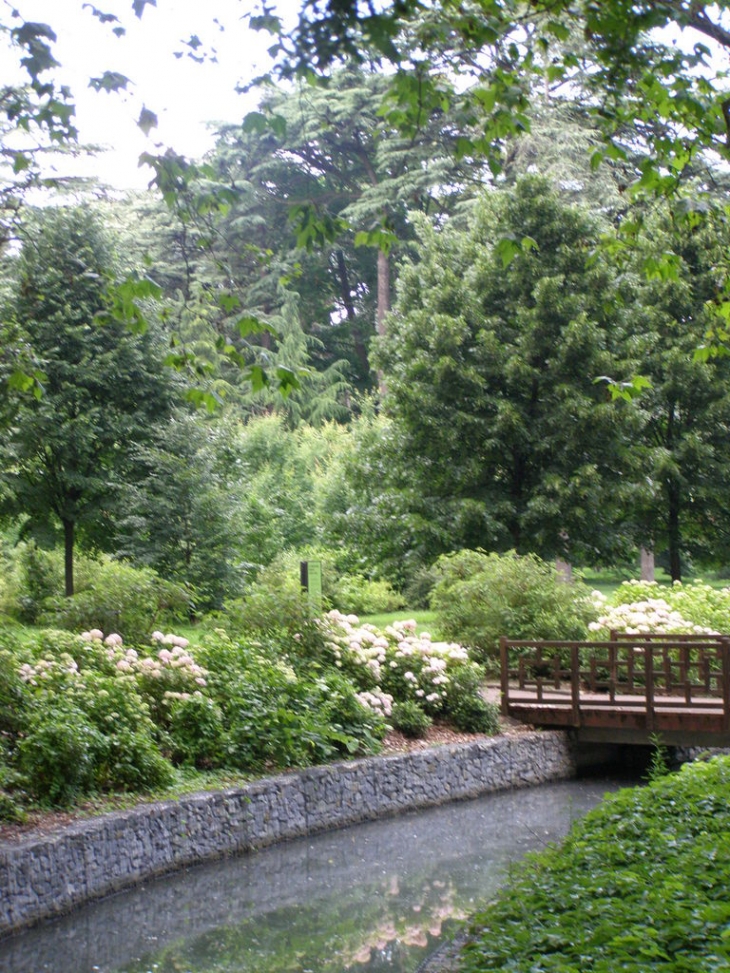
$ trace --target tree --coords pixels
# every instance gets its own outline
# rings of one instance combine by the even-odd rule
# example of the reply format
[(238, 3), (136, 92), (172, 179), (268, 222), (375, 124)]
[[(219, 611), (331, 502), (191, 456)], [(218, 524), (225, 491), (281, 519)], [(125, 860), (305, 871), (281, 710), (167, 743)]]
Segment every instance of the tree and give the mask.
[(326, 88), (299, 84), (294, 91), (279, 89), (265, 93), (258, 111), (249, 115), (242, 126), (227, 126), (221, 133), (213, 158), (221, 183), (238, 191), (221, 226), (218, 252), (230, 278), (245, 286), (245, 307), (268, 318), (282, 304), (281, 277), (299, 293), (304, 328), (323, 344), (315, 358), (323, 369), (339, 358), (349, 360), (355, 386), (363, 390), (370, 385), (368, 342), (376, 330), (381, 331), (389, 306), (394, 263), (413, 236), (408, 220), (409, 211), (428, 212), (435, 220), (451, 210), (470, 188), (481, 183), (484, 171), (476, 164), (463, 165), (456, 157), (455, 142), (460, 130), (455, 119), (434, 109), (414, 136), (403, 136), (390, 117), (394, 106), (384, 104), (389, 79), (370, 71), (346, 66), (334, 74)]
[(605, 388), (593, 380), (615, 368), (623, 328), (618, 287), (609, 267), (590, 260), (600, 227), (585, 212), (564, 204), (542, 179), (523, 179), (514, 189), (486, 194), (467, 231), (422, 229), (420, 260), (403, 269), (397, 303), (377, 357), (388, 389), (383, 403), (402, 435), (403, 480), (418, 487), (422, 515), (438, 523), (446, 542), (429, 554), (464, 546), (589, 561), (615, 557), (627, 539), (620, 526), (624, 468), (630, 460), (625, 445), (629, 411), (608, 400)]
[[(641, 252), (656, 261), (657, 270), (648, 282), (638, 277), (638, 296), (627, 337), (627, 366), (647, 377), (650, 384), (633, 402), (640, 421), (632, 446), (643, 475), (644, 489), (640, 491), (637, 504), (628, 515), (636, 518), (645, 545), (667, 554), (670, 576), (681, 581), (684, 560), (689, 555), (704, 563), (722, 563), (727, 554), (730, 525), (725, 489), (730, 475), (730, 363), (725, 357), (706, 361), (692, 353), (703, 342), (711, 321), (708, 309), (720, 284), (718, 267), (729, 240), (724, 220), (707, 219), (689, 232), (683, 220), (674, 220), (671, 210), (652, 216), (641, 239)], [(661, 271), (670, 257), (675, 271), (670, 275)]]
[(66, 595), (73, 595), (73, 550), (78, 539), (104, 548), (112, 537), (119, 485), (133, 473), (131, 451), (134, 444), (146, 441), (155, 425), (168, 414), (172, 396), (171, 384), (163, 375), (160, 343), (150, 331), (136, 336), (115, 320), (101, 320), (109, 304), (104, 290), (114, 258), (102, 228), (88, 208), (43, 208), (25, 219), (21, 251), (15, 269), (15, 294), (10, 310), (16, 325), (16, 342), (23, 346), (43, 377), (40, 395), (25, 394), (12, 400), (0, 449), (3, 461), (4, 513), (27, 518), (24, 530), (48, 541), (59, 523), (63, 532)]
[(164, 578), (182, 583), (193, 590), (196, 609), (200, 612), (220, 609), (225, 599), (240, 595), (247, 576), (247, 565), (241, 553), (245, 527), (242, 514), (245, 501), (245, 487), (235, 460), (230, 461), (236, 424), (176, 411), (166, 422), (157, 424), (152, 437), (136, 446), (133, 456), (142, 474), (122, 487), (124, 513), (119, 519), (115, 540), (116, 554), (152, 568)]

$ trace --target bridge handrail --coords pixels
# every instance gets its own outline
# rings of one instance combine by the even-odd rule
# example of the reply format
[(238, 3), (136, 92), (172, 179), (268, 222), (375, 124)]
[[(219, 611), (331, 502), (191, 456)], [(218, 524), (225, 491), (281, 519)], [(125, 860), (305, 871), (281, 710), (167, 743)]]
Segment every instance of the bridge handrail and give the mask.
[[(519, 690), (534, 689), (537, 702), (571, 708), (571, 724), (579, 727), (583, 685), (586, 694), (593, 693), (592, 706), (604, 704), (595, 698), (595, 693), (608, 693), (607, 701), (618, 706), (617, 699), (631, 695), (634, 701), (644, 698), (647, 730), (652, 731), (656, 710), (707, 706), (710, 699), (722, 699), (723, 729), (730, 732), (730, 635), (681, 635), (612, 633), (609, 640), (580, 641), (572, 640), (511, 640), (504, 635), (500, 640), (502, 711), (507, 716), (510, 702), (511, 681), (517, 679)], [(517, 666), (510, 666), (510, 652), (518, 649)], [(570, 683), (569, 698), (563, 688)]]

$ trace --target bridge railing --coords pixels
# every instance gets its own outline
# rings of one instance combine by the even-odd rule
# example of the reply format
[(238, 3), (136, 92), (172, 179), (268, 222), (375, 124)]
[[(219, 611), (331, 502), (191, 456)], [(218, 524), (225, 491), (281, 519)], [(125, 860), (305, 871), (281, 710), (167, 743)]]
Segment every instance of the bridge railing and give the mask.
[(695, 711), (722, 709), (724, 729), (730, 731), (730, 635), (631, 635), (613, 632), (607, 641), (553, 641), (500, 639), (503, 712), (508, 715), (510, 704), (523, 704), (527, 701), (557, 710), (570, 710), (570, 724), (580, 726), (581, 707), (589, 706), (593, 710), (631, 706), (645, 708), (647, 728), (652, 729), (655, 714), (691, 709)]

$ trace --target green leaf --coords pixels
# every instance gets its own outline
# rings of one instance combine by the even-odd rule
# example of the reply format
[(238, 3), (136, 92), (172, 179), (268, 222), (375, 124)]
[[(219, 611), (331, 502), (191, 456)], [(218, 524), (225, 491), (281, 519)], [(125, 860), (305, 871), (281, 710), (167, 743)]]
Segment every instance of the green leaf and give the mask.
[(218, 297), (218, 305), (227, 313), (240, 308), (241, 304), (238, 296), (234, 294), (220, 294)]
[(31, 165), (31, 161), (30, 157), (21, 152), (16, 152), (13, 156), (13, 172), (16, 174), (28, 169)]
[(84, 3), (81, 9), (90, 9), (93, 16), (97, 18), (102, 24), (111, 23), (119, 23), (119, 18), (113, 14), (107, 13), (102, 11), (90, 3)]
[(494, 248), (497, 255), (501, 260), (504, 269), (510, 266), (514, 259), (521, 251), (520, 245), (514, 238), (506, 237), (498, 241)]
[(279, 391), (286, 397), (293, 391), (300, 389), (301, 385), (294, 371), (284, 366), (278, 366), (276, 369), (276, 375), (278, 382)]
[(244, 116), (242, 124), (242, 132), (260, 135), (267, 130), (267, 119), (266, 115), (258, 111), (252, 111)]
[(191, 388), (186, 391), (184, 396), (187, 401), (197, 408), (205, 408), (208, 413), (215, 413), (219, 409), (223, 402), (221, 397), (212, 392), (196, 388)]
[(144, 12), (146, 5), (150, 5), (156, 8), (156, 0), (133, 0), (132, 6), (135, 14), (138, 18), (141, 18)]
[(249, 378), (253, 391), (260, 391), (269, 386), (269, 380), (262, 366), (255, 365), (250, 368), (247, 378)]
[(241, 337), (247, 337), (253, 334), (259, 334), (268, 333), (278, 337), (278, 331), (272, 326), (253, 315), (246, 315), (238, 320), (234, 326), (235, 329)]
[(139, 128), (143, 131), (146, 136), (149, 136), (150, 131), (158, 126), (158, 119), (155, 113), (143, 106), (137, 124)]
[(653, 388), (653, 384), (647, 376), (635, 375), (630, 379), (619, 382), (608, 376), (600, 376), (594, 380), (594, 384), (605, 383), (613, 401), (620, 400), (631, 401), (640, 395), (643, 390)]
[(98, 92), (103, 90), (109, 92), (122, 90), (126, 90), (130, 79), (119, 72), (107, 71), (100, 77), (90, 79), (89, 86)]
[(251, 15), (249, 18), (249, 28), (256, 31), (264, 30), (273, 35), (280, 35), (282, 32), (282, 22), (280, 18), (267, 10), (263, 14), (257, 15)]

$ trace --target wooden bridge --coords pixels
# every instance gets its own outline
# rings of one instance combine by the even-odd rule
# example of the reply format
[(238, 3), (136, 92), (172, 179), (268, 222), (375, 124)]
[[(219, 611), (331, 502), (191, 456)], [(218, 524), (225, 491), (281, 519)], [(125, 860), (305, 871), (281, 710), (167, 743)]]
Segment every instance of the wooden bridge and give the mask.
[(500, 639), (502, 706), (503, 714), (532, 725), (556, 728), (572, 728), (580, 742), (648, 743), (655, 736), (668, 745), (697, 746), (730, 746), (730, 636), (710, 635), (629, 635), (612, 632), (610, 640), (590, 642), (556, 641), (520, 641)]

